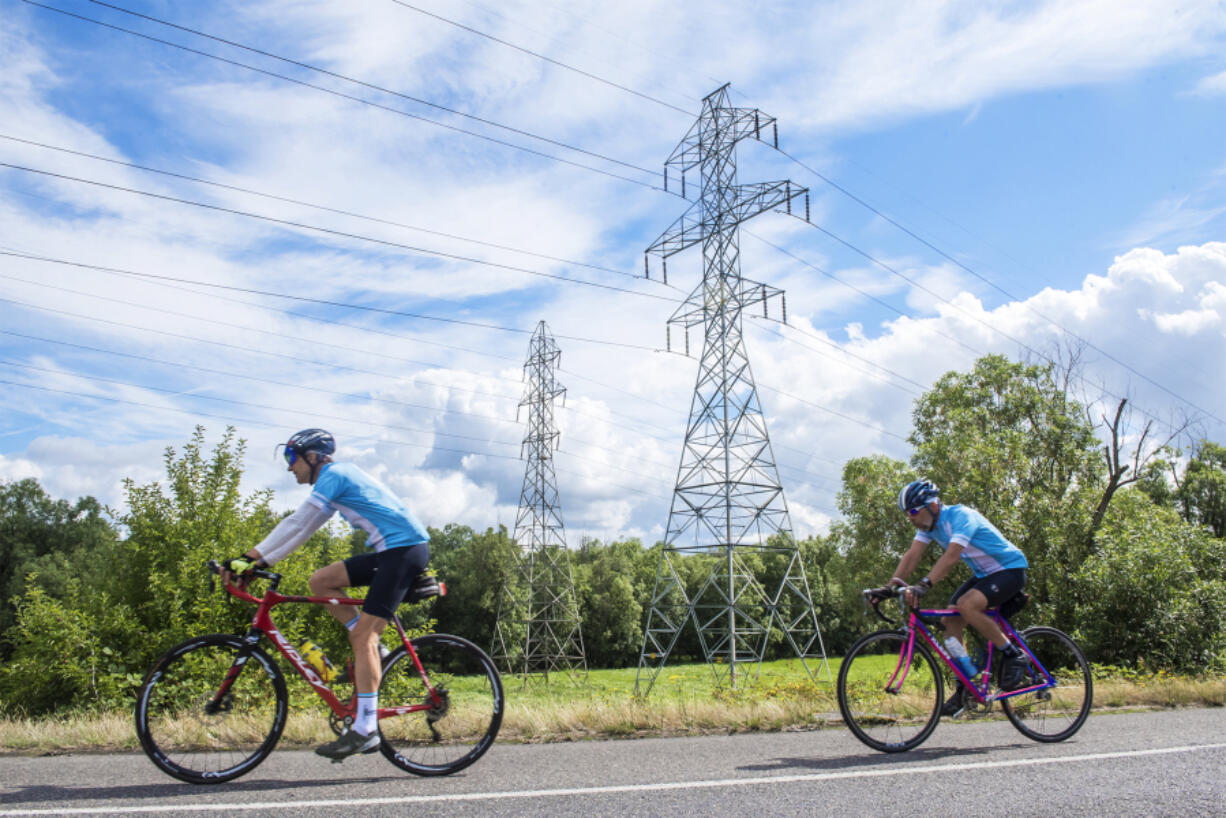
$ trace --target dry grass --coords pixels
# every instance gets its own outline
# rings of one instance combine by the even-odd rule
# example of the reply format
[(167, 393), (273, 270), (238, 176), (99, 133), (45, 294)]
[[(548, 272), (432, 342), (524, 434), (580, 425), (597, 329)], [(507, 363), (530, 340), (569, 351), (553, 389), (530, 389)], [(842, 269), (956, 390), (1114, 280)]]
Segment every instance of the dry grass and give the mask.
[[(536, 682), (527, 686), (513, 676), (506, 679), (507, 706), (499, 741), (536, 742), (804, 729), (843, 728), (831, 683), (812, 684), (786, 662), (765, 664), (757, 683), (733, 690), (717, 686), (704, 665), (668, 668), (646, 700), (633, 697), (634, 670), (592, 672), (584, 685), (559, 681), (547, 686)], [(96, 714), (75, 714), (39, 719), (0, 719), (0, 753), (35, 754), (139, 750), (131, 712)], [(1184, 677), (1161, 674), (1143, 678), (1116, 678), (1109, 674), (1095, 681), (1094, 709), (1167, 708), (1186, 706), (1226, 706), (1226, 677)], [(332, 739), (324, 707), (307, 694), (295, 691), (281, 747), (310, 746)]]

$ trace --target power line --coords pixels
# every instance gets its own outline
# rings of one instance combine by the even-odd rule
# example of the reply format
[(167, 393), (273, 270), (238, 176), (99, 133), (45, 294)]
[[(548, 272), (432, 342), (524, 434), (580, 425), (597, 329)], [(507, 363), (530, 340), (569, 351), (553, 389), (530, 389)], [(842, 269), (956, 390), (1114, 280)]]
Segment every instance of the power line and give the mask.
[[(290, 411), (283, 407), (261, 404), (192, 392), (130, 382), (97, 375), (87, 375), (0, 359), (0, 364), (59, 375), (67, 374), (81, 379), (167, 394), (232, 404), (251, 408), (274, 411)], [(424, 429), (391, 424), (379, 423), (374, 425), (385, 429), (477, 441), (494, 445), (515, 446), (516, 442), (492, 440), (488, 438), (440, 432), (432, 429)], [(350, 417), (323, 414), (312, 410), (313, 415), (331, 420), (350, 420)], [(434, 407), (426, 407), (394, 401), (387, 402), (418, 408), (434, 409)], [(461, 414), (474, 414), (453, 410), (444, 410)], [(494, 420), (503, 419), (474, 415)], [(324, 389), (319, 391), (343, 394)], [(283, 386), (291, 385), (271, 381)]]
[[(1070, 337), (1087, 346), (1157, 388), (1201, 413), (1222, 423), (1226, 423), (1222, 418), (1182, 396), (1103, 349), (1035, 309), (1026, 301), (1019, 298), (923, 237), (898, 222), (856, 195), (782, 149), (777, 149), (780, 153), (902, 232), (997, 291)], [(811, 225), (840, 243), (912, 284), (971, 317), (969, 313), (898, 272), (846, 241), (815, 224)], [(1042, 354), (986, 322), (978, 321), (1039, 357), (1051, 362), (1050, 357)]]
[[(8, 256), (47, 263), (51, 263), (93, 270), (115, 275), (155, 279), (154, 283), (176, 289), (183, 289), (163, 282), (169, 281), (197, 284), (201, 286), (248, 292), (253, 292), (245, 288), (196, 281), (168, 276), (138, 272), (34, 255), (13, 251), (0, 250), (0, 256)], [(211, 297), (220, 298), (247, 306), (291, 316), (298, 319), (338, 326), (343, 328), (376, 334), (421, 344), (423, 340), (390, 332), (307, 315), (302, 315), (282, 310), (277, 310), (261, 305), (236, 299), (229, 299), (213, 294), (205, 294)], [(315, 345), (330, 346), (352, 352), (358, 352), (399, 361), (430, 366), (438, 365), (430, 362), (422, 362), (391, 355), (363, 350), (357, 350), (313, 340), (308, 343)], [(238, 328), (307, 343), (304, 339), (269, 330), (239, 325), (230, 325)], [(471, 392), (478, 394), (488, 394), (494, 397), (511, 400), (512, 396), (487, 393), (450, 385), (435, 384), (428, 382), (420, 381), (424, 384), (453, 390)], [(336, 366), (365, 374), (395, 378), (400, 377), (316, 361), (294, 358), (292, 359), (323, 366)], [(256, 293), (289, 300), (306, 301), (315, 304), (315, 300), (308, 297), (266, 291), (255, 291)], [(440, 345), (449, 348), (502, 360), (518, 360), (509, 357), (487, 352), (448, 345)], [(616, 387), (586, 376), (574, 375), (589, 382), (614, 391), (630, 394)], [(140, 307), (145, 306), (123, 300), (83, 293), (73, 290), (67, 290), (91, 297), (100, 298)], [(331, 306), (359, 310), (366, 308), (362, 305), (356, 305), (339, 302), (328, 302)], [(1, 276), (37, 286), (54, 287), (54, 285), (6, 276)], [(569, 407), (563, 407), (569, 412), (579, 415), (596, 417)], [(643, 433), (641, 421), (637, 421), (640, 425), (632, 427), (623, 427)], [(674, 408), (649, 400), (649, 402), (666, 409)], [(634, 419), (610, 409), (611, 414)], [(502, 378), (498, 379), (519, 384), (521, 381)], [(205, 343), (217, 343), (200, 339), (188, 338), (188, 340), (199, 340)], [(142, 328), (120, 323), (119, 325), (138, 329)], [(581, 340), (573, 336), (557, 336), (577, 340)], [(220, 323), (215, 319), (209, 318), (210, 323)], [(659, 440), (666, 440), (666, 438), (655, 437)], [(38, 309), (49, 309), (42, 307), (34, 307)], [(660, 431), (668, 432), (661, 427)], [(248, 349), (243, 346), (238, 349)], [(621, 426), (623, 424), (611, 424)]]
[[(147, 172), (296, 205), (385, 225), (530, 256), (542, 259), (638, 279), (638, 275), (613, 268), (559, 257), (524, 249), (394, 221), (283, 196), (271, 194), (179, 173), (115, 159), (0, 133), (0, 138), (37, 147)], [(678, 288), (658, 282), (673, 289)]]
[(628, 87), (587, 72), (554, 59), (493, 36), (474, 28), (417, 7), (401, 0), (392, 0), (394, 3), (479, 36), (594, 80), (671, 109), (690, 117), (692, 112), (637, 91)]
[[(97, 318), (54, 308), (31, 304), (13, 299), (0, 298), (0, 302), (6, 302), (30, 308), (118, 326), (139, 331), (165, 335), (185, 340), (214, 345), (249, 353), (259, 354), (307, 364), (351, 371), (359, 374), (389, 379), (414, 385), (419, 384), (401, 376), (372, 371), (342, 364), (309, 359), (268, 350), (227, 343), (138, 326), (130, 323)], [(197, 320), (206, 320), (210, 323), (242, 330), (261, 333), (293, 341), (307, 343), (305, 339), (283, 333), (221, 321), (215, 318), (204, 319), (190, 314), (165, 310), (164, 308), (148, 306), (125, 300), (80, 291), (43, 282), (36, 282), (0, 274), (0, 278), (4, 278), (46, 288), (59, 290), (100, 300), (114, 302), (171, 315), (176, 315)], [(54, 343), (58, 343), (108, 354), (120, 355), (180, 367), (188, 368), (236, 377), (275, 383), (279, 385), (293, 385), (261, 378), (254, 378), (236, 373), (210, 369), (179, 362), (161, 361), (147, 357), (49, 339), (36, 339)], [(436, 407), (368, 396), (364, 399), (376, 402), (386, 402), (404, 406), (448, 413), (467, 415), (488, 420), (503, 422), (513, 422), (508, 419), (477, 413), (445, 409), (440, 410)], [(605, 424), (625, 429), (644, 437), (648, 437), (664, 442), (671, 442), (672, 438), (659, 437), (646, 432), (641, 421), (635, 427), (600, 418), (568, 407), (567, 411), (593, 419)], [(426, 365), (431, 365), (397, 356), (340, 346), (313, 339), (311, 345), (335, 348), (343, 351), (375, 355), (393, 360)], [(420, 382), (427, 386), (440, 386), (445, 389), (483, 394), (503, 400), (510, 400), (513, 396), (479, 392), (461, 387)], [(875, 428), (870, 425), (817, 404), (809, 402), (810, 406), (830, 412), (870, 428)], [(605, 448), (589, 441), (572, 435), (579, 443), (599, 449)], [(779, 448), (794, 451), (807, 457), (816, 456), (807, 451), (785, 446)], [(4, 334), (33, 339), (35, 337), (0, 329)], [(23, 258), (20, 254), (0, 252), (0, 255), (17, 255)], [(332, 390), (321, 390), (339, 395), (346, 395)], [(806, 469), (800, 469), (806, 473), (821, 476)], [(641, 461), (654, 463), (658, 465), (667, 465), (656, 461)], [(653, 424), (649, 425), (662, 431), (669, 432)], [(70, 263), (74, 266), (93, 266)], [(106, 270), (115, 274), (120, 271)], [(611, 414), (620, 414), (610, 410)], [(359, 397), (354, 395), (347, 395), (351, 397)], [(601, 383), (591, 379), (595, 383)]]
[[(522, 334), (528, 331), (517, 328), (407, 312), (299, 295), (288, 294), (156, 274), (125, 270), (11, 251), (0, 250), (0, 256), (7, 256), (42, 262), (51, 263), (156, 280), (167, 281), (277, 298), (311, 304), (411, 318), (471, 326), (479, 328)], [(655, 348), (576, 336), (555, 336), (574, 341), (655, 352)]]
[(253, 53), (374, 90), (510, 132), (571, 150), (654, 176), (655, 171), (582, 148), (426, 100), (300, 61), (292, 59), (162, 19), (98, 0), (89, 0), (89, 2), (142, 19), (202, 37)]
[[(262, 421), (257, 421), (249, 418), (215, 414), (170, 406), (147, 403), (101, 395), (82, 393), (8, 380), (0, 379), (0, 384), (68, 396), (141, 407), (162, 412), (171, 412), (190, 415), (194, 417), (208, 417), (278, 430), (281, 426)], [(464, 455), (469, 455), (519, 461), (518, 456), (449, 448), (408, 442), (385, 438), (378, 438), (379, 442), (388, 445)], [(657, 496), (640, 488), (618, 484), (604, 479), (602, 484), (649, 497)], [(570, 474), (575, 473), (559, 468), (559, 472)], [(575, 460), (586, 460), (577, 456), (570, 455)], [(300, 417), (302, 413), (295, 411), (295, 416)]]
[[(1057, 364), (1051, 357), (1035, 349), (1028, 344), (1010, 335), (997, 327), (930, 289), (827, 229), (814, 223), (809, 223), (811, 227), (823, 233), (878, 266), (951, 307), (992, 332), (1008, 340), (1035, 356), (1053, 365)], [(1118, 399), (1123, 397), (1112, 392), (1103, 384), (1092, 384), (1086, 377), (1078, 375), (1078, 379), (1084, 385), (1097, 387), (1104, 393)], [(1151, 419), (1170, 427), (1170, 425), (1153, 414), (1134, 404), (1134, 408)], [(1175, 397), (1220, 422), (1226, 423), (1216, 416), (1199, 408), (1188, 400), (1175, 395)]]
[[(404, 244), (387, 240), (320, 227), (239, 210), (101, 182), (8, 163), (0, 162), (0, 166), (16, 170), (148, 197), (260, 220), (360, 241), (364, 241), (442, 258), (501, 269), (648, 298), (674, 303), (681, 300), (533, 270)], [(474, 322), (423, 316), (411, 316), (433, 320), (481, 326)], [(615, 344), (634, 348), (651, 349), (635, 345)], [(515, 329), (519, 333), (529, 333), (529, 330)]]
[(917, 397), (920, 393), (885, 379), (876, 374), (854, 366), (845, 361), (833, 358), (801, 342), (797, 339), (783, 334), (782, 328), (787, 328), (835, 349), (850, 357), (863, 361), (872, 367), (900, 380), (918, 387), (921, 391), (926, 390), (927, 386), (895, 372), (869, 359), (851, 352), (839, 344), (797, 327), (769, 317), (751, 316), (757, 320), (779, 325), (775, 336), (796, 344), (816, 354), (821, 355), (843, 366), (866, 375), (884, 384), (898, 389)]
[[(740, 229), (762, 243), (849, 289), (887, 309), (903, 317), (915, 318), (913, 315), (863, 290), (820, 267), (798, 256), (743, 227)], [(983, 353), (952, 335), (938, 329), (936, 333), (978, 356)]]
[(152, 36), (30, 0), (21, 0), (28, 4), (77, 19), (231, 65), (338, 97), (443, 128), (564, 164), (587, 170), (651, 189), (663, 189), (652, 184), (536, 150), (425, 117), (281, 74)]

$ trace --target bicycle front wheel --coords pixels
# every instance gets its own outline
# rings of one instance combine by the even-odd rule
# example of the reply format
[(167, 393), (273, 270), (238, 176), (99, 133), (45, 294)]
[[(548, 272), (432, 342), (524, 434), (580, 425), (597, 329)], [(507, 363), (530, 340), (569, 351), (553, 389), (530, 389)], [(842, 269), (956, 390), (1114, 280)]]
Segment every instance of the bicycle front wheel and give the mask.
[(880, 631), (861, 638), (850, 648), (840, 668), (837, 683), (839, 705), (844, 721), (855, 736), (871, 748), (885, 752), (902, 752), (919, 746), (931, 733), (939, 722), (943, 683), (936, 661), (927, 647), (917, 641), (907, 663), (903, 661), (908, 638), (899, 631)]
[(421, 672), (403, 646), (394, 652), (385, 661), (379, 695), (380, 709), (429, 704), (426, 708), (380, 718), (379, 727), (383, 739), (380, 749), (393, 764), (413, 774), (426, 776), (447, 775), (469, 766), (489, 749), (500, 728), (504, 705), (502, 684), (494, 663), (480, 648), (465, 639), (445, 634), (429, 634), (412, 639), (411, 644), (421, 664)]
[[(1057, 629), (1048, 627), (1033, 627), (1021, 632), (1022, 640), (1055, 681), (1056, 686), (1000, 700), (1005, 714), (1018, 730), (1031, 739), (1042, 742), (1064, 741), (1078, 731), (1086, 720), (1092, 705), (1093, 685), (1089, 663), (1072, 638)], [(1045, 679), (1041, 670), (1031, 661), (1027, 686), (1044, 683)]]
[[(284, 728), (288, 698), (285, 682), (280, 670), (264, 651), (234, 635), (216, 634), (190, 639), (166, 652), (152, 667), (138, 694), (135, 709), (136, 730), (143, 749), (156, 766), (175, 778), (195, 784), (219, 783), (239, 777), (261, 763), (274, 748)], [(221, 693), (229, 677), (229, 686)]]

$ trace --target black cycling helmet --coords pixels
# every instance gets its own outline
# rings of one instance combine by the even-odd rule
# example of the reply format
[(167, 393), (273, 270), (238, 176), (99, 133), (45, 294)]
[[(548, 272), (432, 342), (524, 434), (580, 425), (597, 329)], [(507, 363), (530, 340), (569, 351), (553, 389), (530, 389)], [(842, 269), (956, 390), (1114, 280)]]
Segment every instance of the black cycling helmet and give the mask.
[(916, 508), (925, 507), (930, 502), (939, 500), (939, 490), (933, 482), (927, 479), (914, 481), (905, 486), (899, 493), (897, 502), (900, 510), (909, 511)]
[[(292, 467), (296, 459), (301, 458), (308, 452), (315, 452), (319, 455), (328, 457), (336, 451), (335, 440), (331, 434), (323, 429), (309, 428), (292, 435), (283, 447), (283, 454), (288, 465)], [(309, 482), (314, 485), (323, 464), (323, 459), (317, 459), (315, 463), (310, 464)]]
[(323, 429), (309, 428), (292, 435), (284, 445), (285, 449), (300, 455), (313, 451), (323, 455), (331, 455), (336, 451), (335, 439), (331, 434)]

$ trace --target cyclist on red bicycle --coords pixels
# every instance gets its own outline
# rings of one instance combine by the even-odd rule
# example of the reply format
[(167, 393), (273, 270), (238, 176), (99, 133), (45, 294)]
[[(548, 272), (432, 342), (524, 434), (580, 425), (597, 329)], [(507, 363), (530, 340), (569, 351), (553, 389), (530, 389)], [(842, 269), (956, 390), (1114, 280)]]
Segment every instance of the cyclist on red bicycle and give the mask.
[[(908, 604), (915, 605), (933, 584), (946, 576), (960, 558), (969, 565), (974, 575), (955, 591), (948, 603), (958, 609), (960, 616), (946, 617), (942, 621), (946, 633), (961, 642), (965, 623), (969, 623), (1001, 652), (1005, 659), (999, 684), (1002, 690), (1015, 690), (1023, 685), (1028, 665), (1026, 657), (1010, 642), (996, 622), (984, 612), (989, 607), (998, 605), (1019, 593), (1025, 585), (1028, 563), (1023, 553), (1009, 541), (977, 510), (961, 505), (944, 506), (940, 501), (938, 488), (930, 480), (917, 480), (905, 486), (898, 495), (898, 505), (918, 531), (909, 549), (904, 555), (888, 585), (895, 587), (905, 586), (907, 579), (922, 558), (929, 542), (935, 541), (945, 552), (918, 584), (909, 587), (905, 596)], [(956, 715), (962, 710), (963, 690), (961, 681), (942, 709), (942, 715)]]
[(316, 753), (334, 759), (375, 751), (380, 743), (377, 721), (378, 693), (381, 677), (379, 637), (414, 581), (425, 570), (429, 557), (427, 529), (388, 488), (353, 464), (332, 462), (336, 441), (326, 430), (312, 428), (295, 433), (284, 445), (284, 458), (299, 484), (312, 484), (312, 493), (296, 511), (281, 521), (265, 539), (243, 556), (226, 562), (227, 579), (243, 582), (241, 574), (252, 568), (272, 565), (301, 545), (337, 511), (353, 526), (367, 531), (370, 551), (318, 569), (308, 581), (314, 596), (346, 598), (345, 588), (357, 586), (370, 586), (360, 613), (355, 615), (351, 606), (327, 605), (327, 610), (347, 628), (354, 653), (354, 681), (358, 696), (358, 707), (353, 725), (334, 741), (317, 748)]

